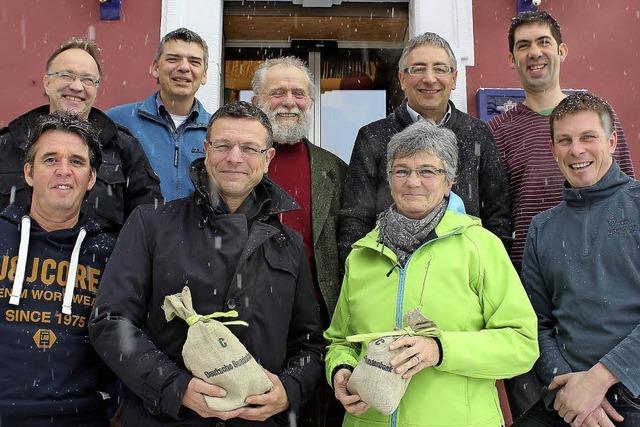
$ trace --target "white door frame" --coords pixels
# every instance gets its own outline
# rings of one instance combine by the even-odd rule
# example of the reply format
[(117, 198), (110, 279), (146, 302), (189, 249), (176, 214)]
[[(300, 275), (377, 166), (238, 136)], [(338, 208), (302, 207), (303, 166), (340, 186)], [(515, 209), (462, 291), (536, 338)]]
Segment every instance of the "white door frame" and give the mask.
[[(472, 0), (409, 0), (409, 37), (428, 31), (436, 32), (447, 39), (457, 57), (458, 63), (457, 86), (450, 97), (460, 110), (467, 111), (466, 66), (474, 66)], [(161, 37), (168, 32), (179, 27), (186, 27), (197, 32), (209, 45), (209, 65), (207, 75), (208, 83), (199, 90), (197, 96), (208, 111), (213, 112), (221, 105), (223, 94), (222, 74), (224, 69), (223, 58), (223, 0), (162, 0)], [(319, 109), (314, 107), (314, 123), (319, 121)], [(313, 139), (319, 138), (320, 131), (314, 127)], [(345, 3), (350, 0), (334, 1), (334, 4)], [(300, 0), (290, 0), (291, 3), (300, 4)], [(385, 1), (367, 0), (371, 2), (385, 3)], [(320, 67), (319, 62), (313, 66)], [(319, 92), (315, 100), (319, 100)]]

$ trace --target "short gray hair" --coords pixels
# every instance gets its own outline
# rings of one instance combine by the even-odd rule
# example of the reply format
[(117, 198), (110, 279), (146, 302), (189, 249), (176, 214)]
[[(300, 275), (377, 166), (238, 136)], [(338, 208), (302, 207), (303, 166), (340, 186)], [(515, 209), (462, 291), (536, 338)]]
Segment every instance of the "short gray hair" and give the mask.
[(399, 69), (402, 70), (407, 66), (406, 62), (409, 55), (413, 50), (421, 46), (425, 45), (444, 49), (449, 56), (450, 66), (457, 70), (457, 61), (455, 55), (448, 42), (436, 33), (426, 32), (409, 40), (403, 51), (399, 60)]
[(393, 136), (390, 141), (387, 148), (387, 172), (391, 171), (394, 160), (410, 156), (421, 152), (425, 152), (438, 158), (443, 162), (446, 179), (451, 183), (455, 183), (458, 161), (458, 148), (456, 135), (450, 130), (440, 126), (436, 126), (433, 122), (420, 120)]
[(302, 72), (306, 78), (308, 86), (308, 96), (314, 101), (315, 86), (312, 80), (312, 76), (308, 68), (303, 61), (296, 57), (292, 56), (287, 56), (285, 57), (280, 57), (268, 59), (258, 66), (254, 74), (251, 82), (253, 91), (255, 95), (261, 95), (263, 90), (266, 74), (269, 69), (275, 66), (279, 65), (296, 68)]

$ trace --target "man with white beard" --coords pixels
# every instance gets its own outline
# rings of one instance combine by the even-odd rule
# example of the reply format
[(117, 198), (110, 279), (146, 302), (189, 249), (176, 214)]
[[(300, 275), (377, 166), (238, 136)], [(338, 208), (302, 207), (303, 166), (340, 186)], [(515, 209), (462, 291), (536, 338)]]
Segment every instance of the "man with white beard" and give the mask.
[[(346, 164), (335, 155), (311, 143), (306, 137), (310, 124), (310, 108), (313, 102), (314, 87), (309, 70), (302, 61), (294, 57), (283, 57), (267, 60), (259, 66), (252, 79), (252, 88), (255, 95), (251, 101), (263, 110), (269, 118), (273, 128), (275, 155), (269, 166), (269, 177), (295, 199), (301, 209), (281, 214), (281, 221), (301, 234), (314, 276), (314, 282), (324, 330), (328, 327), (339, 293), (341, 281), (337, 242), (337, 222)], [(326, 425), (324, 420), (329, 398), (332, 394), (325, 385), (317, 394), (299, 420), (301, 426)], [(329, 426), (333, 420), (327, 420)]]

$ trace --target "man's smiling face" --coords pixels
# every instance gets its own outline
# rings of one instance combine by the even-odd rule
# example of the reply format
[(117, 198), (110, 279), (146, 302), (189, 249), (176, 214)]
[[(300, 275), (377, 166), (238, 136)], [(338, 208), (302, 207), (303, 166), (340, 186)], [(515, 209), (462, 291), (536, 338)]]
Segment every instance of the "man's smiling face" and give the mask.
[(567, 55), (567, 49), (564, 43), (558, 44), (554, 38), (549, 27), (544, 24), (529, 24), (516, 28), (514, 35), (514, 49), (509, 55), (509, 60), (511, 64), (517, 71), (523, 87), (527, 92), (542, 92), (559, 86), (559, 80), (560, 64)]
[[(84, 86), (78, 78), (70, 83), (55, 75), (44, 75), (43, 82), (45, 92), (49, 98), (50, 112), (61, 111), (73, 112), (86, 120), (95, 101), (97, 93), (97, 86)], [(84, 50), (78, 49), (68, 49), (57, 55), (51, 62), (48, 73), (65, 72), (81, 77), (90, 77), (97, 81), (100, 77), (97, 64), (92, 56)]]
[(612, 131), (609, 135), (604, 128), (601, 120), (597, 113), (592, 111), (581, 111), (576, 113), (570, 114), (559, 120), (554, 120), (554, 135), (551, 149), (561, 171), (572, 187), (578, 188), (590, 186), (600, 181), (612, 165), (612, 156), (616, 146), (616, 133)]

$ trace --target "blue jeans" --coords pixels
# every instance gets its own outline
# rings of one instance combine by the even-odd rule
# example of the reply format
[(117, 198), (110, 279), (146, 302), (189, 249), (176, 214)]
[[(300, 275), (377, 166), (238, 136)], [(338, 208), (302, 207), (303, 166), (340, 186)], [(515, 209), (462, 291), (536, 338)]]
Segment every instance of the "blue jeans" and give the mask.
[[(634, 398), (627, 389), (619, 385), (614, 385), (606, 395), (608, 401), (625, 420), (621, 423), (613, 423), (617, 426), (630, 427), (636, 427), (640, 426), (640, 398)], [(548, 410), (542, 400), (540, 400), (514, 423), (512, 427), (566, 427), (568, 424), (553, 410)]]

